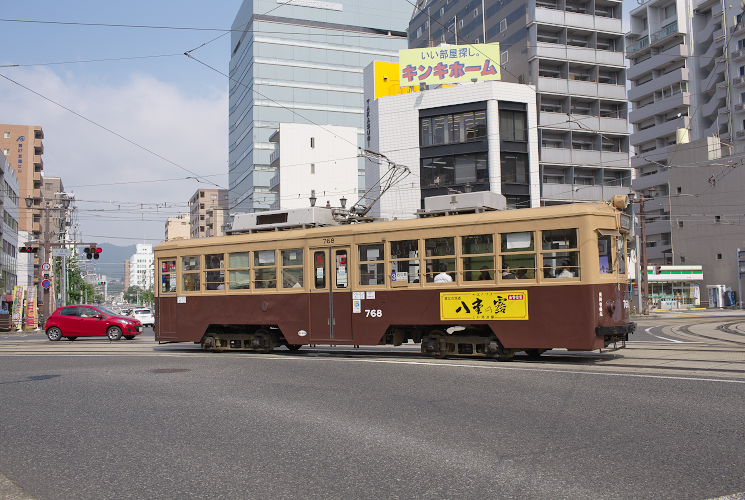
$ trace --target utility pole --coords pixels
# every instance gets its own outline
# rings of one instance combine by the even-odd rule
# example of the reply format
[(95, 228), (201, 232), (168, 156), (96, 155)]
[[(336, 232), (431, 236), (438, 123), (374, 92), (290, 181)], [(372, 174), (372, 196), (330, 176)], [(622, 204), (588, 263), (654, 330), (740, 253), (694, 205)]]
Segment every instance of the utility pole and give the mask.
[(641, 306), (641, 311), (643, 315), (649, 315), (648, 284), (648, 275), (647, 248), (646, 244), (647, 240), (646, 229), (645, 200), (645, 196), (642, 194), (639, 199), (640, 211), (641, 241), (640, 249), (641, 265), (641, 275), (639, 281), (640, 290), (639, 291), (642, 302)]

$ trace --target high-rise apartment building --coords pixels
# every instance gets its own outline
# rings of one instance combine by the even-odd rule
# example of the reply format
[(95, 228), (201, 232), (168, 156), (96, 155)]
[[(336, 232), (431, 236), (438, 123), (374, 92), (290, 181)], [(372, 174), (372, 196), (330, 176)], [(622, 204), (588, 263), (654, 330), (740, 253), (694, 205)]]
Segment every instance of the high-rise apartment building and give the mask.
[(136, 244), (136, 253), (131, 256), (129, 260), (129, 286), (136, 286), (144, 290), (152, 289), (154, 282), (154, 258), (153, 249), (151, 244)]
[(176, 217), (168, 217), (165, 224), (165, 241), (168, 241), (176, 239), (190, 239), (190, 214), (182, 214)]
[[(404, 0), (338, 0), (334, 1), (306, 0), (244, 0), (233, 24), (231, 44), (229, 112), (229, 195), (231, 211), (243, 212), (269, 209), (276, 201), (276, 193), (270, 189), (270, 182), (276, 172), (270, 157), (275, 148), (270, 139), (281, 123), (306, 123), (355, 127), (359, 130), (357, 144), (362, 145), (364, 116), (363, 109), (363, 68), (374, 60), (397, 61), (398, 50), (406, 48), (406, 25), (413, 7)], [(361, 171), (365, 166), (360, 158), (355, 166)]]
[(632, 175), (629, 165), (629, 151), (624, 44), (622, 21), (622, 2), (618, 0), (534, 0), (528, 1), (418, 0), (408, 31), (410, 47), (415, 48), (448, 44), (486, 43), (499, 42), (501, 47), (502, 80), (533, 85), (537, 90), (538, 134), (540, 159), (541, 203), (545, 205), (570, 202), (608, 199), (616, 194), (628, 193)]
[(26, 231), (32, 239), (39, 239), (41, 235), (42, 201), (42, 176), (44, 167), (42, 157), (44, 150), (43, 142), (44, 134), (41, 126), (0, 124), (0, 150), (8, 159), (18, 178), (20, 189), (19, 195), (21, 200), (20, 205), (19, 226), (22, 231)]
[(0, 253), (0, 293), (3, 302), (7, 302), (7, 294), (12, 294), (15, 284), (28, 285), (25, 280), (20, 284), (18, 278), (18, 259), (23, 258), (26, 263), (26, 269), (28, 269), (29, 254), (18, 252), (19, 240), (19, 223), (18, 225), (20, 199), (18, 194), (19, 186), (15, 171), (11, 166), (5, 155), (0, 152), (0, 185), (2, 189), (0, 200), (3, 220), (0, 224), (0, 239), (2, 239), (2, 253)]
[[(635, 152), (631, 162), (637, 173), (633, 188), (653, 200), (644, 204), (650, 222), (647, 226), (647, 256), (651, 264), (679, 264), (671, 236), (670, 197), (687, 193), (669, 193), (670, 174), (668, 146), (695, 141), (703, 148), (721, 147), (721, 151), (711, 152), (718, 156), (745, 150), (745, 24), (741, 22), (743, 8), (740, 3), (728, 4), (712, 0), (651, 0), (630, 11), (630, 30), (627, 36), (627, 54), (630, 64), (627, 75), (631, 85), (628, 94), (632, 107), (629, 118), (633, 127), (631, 142)], [(718, 137), (716, 142), (703, 140), (711, 137)]]
[(199, 238), (225, 235), (225, 214), (228, 209), (228, 190), (222, 189), (198, 189), (189, 201), (190, 215), (190, 238)]

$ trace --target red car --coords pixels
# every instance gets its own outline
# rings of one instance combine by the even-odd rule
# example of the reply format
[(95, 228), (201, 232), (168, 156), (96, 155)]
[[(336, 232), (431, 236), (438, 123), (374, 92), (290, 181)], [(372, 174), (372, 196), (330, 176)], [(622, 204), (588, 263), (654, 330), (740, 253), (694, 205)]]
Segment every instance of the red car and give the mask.
[(58, 308), (46, 321), (46, 333), (50, 341), (57, 341), (64, 337), (72, 341), (78, 337), (87, 336), (106, 336), (111, 340), (119, 340), (122, 336), (130, 341), (143, 332), (143, 326), (141, 322), (134, 318), (122, 316), (104, 307), (87, 305), (72, 305)]

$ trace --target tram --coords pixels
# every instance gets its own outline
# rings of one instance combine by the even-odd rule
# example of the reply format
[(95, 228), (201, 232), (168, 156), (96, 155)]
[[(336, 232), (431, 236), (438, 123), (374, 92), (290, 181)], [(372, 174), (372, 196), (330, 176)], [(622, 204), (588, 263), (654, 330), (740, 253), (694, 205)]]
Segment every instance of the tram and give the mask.
[(414, 219), (261, 232), (165, 242), (157, 246), (156, 339), (161, 342), (195, 342), (210, 351), (248, 350), (266, 353), (283, 346), (294, 351), (305, 345), (363, 346), (420, 343), (422, 352), (435, 357), (456, 356), (490, 357), (505, 361), (521, 350), (534, 357), (550, 349), (595, 350), (627, 340), (635, 325), (629, 321), (627, 262), (630, 220), (620, 199), (610, 203), (585, 203)]

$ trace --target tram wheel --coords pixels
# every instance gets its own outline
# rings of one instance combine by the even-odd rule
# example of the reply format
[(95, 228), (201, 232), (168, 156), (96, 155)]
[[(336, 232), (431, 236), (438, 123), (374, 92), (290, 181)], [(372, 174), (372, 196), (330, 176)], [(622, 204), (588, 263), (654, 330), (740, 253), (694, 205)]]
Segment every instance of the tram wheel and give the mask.
[(271, 343), (271, 333), (265, 329), (257, 329), (253, 336), (253, 340), (252, 344), (256, 352), (263, 353), (270, 353), (273, 349)]
[(210, 352), (214, 352), (215, 346), (215, 338), (214, 336), (208, 335), (203, 338), (201, 345), (203, 350)]
[(427, 336), (422, 339), (422, 352), (431, 356), (437, 359), (443, 359), (448, 356), (447, 348), (443, 349), (443, 342), (446, 338), (446, 333), (441, 330), (432, 330)]

